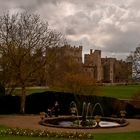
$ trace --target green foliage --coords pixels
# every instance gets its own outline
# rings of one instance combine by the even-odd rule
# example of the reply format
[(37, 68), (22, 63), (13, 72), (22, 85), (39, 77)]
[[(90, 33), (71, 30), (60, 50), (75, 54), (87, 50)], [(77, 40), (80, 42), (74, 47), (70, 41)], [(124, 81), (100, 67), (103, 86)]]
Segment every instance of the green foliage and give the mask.
[(87, 126), (94, 126), (96, 123), (96, 121), (94, 120), (87, 120), (86, 123)]
[(8, 127), (1, 125), (0, 126), (0, 131), (3, 130), (7, 129)]
[[(85, 126), (87, 127), (91, 127), (95, 126), (96, 122), (95, 120), (89, 120), (91, 119), (85, 121)], [(78, 120), (74, 121), (73, 124), (75, 126), (80, 126), (78, 125), (82, 122)]]

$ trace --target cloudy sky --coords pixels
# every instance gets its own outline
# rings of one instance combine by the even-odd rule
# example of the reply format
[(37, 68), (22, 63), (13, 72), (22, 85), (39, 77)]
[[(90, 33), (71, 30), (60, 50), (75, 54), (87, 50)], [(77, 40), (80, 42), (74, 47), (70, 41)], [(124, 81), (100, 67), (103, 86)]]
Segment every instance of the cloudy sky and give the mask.
[(103, 57), (107, 55), (108, 56), (120, 58), (124, 58), (132, 51), (137, 47), (140, 42), (140, 0), (0, 0), (0, 14), (8, 10), (11, 14), (20, 11), (24, 11), (24, 10), (39, 14), (41, 18), (47, 20), (49, 24), (52, 28), (57, 30), (63, 33), (66, 37), (69, 42), (73, 45), (82, 45), (85, 53), (89, 53), (89, 49), (94, 49), (92, 50), (98, 49), (102, 50)]

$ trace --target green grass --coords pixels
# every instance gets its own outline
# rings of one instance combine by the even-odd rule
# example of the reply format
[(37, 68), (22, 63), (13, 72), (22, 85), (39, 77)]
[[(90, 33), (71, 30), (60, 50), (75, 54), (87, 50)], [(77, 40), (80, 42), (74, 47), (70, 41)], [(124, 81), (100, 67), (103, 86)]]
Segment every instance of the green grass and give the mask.
[(3, 129), (9, 128), (3, 125), (0, 125), (0, 130), (5, 130)]
[(122, 133), (124, 132), (118, 133), (108, 133), (104, 134), (106, 133), (102, 134), (95, 134), (95, 140), (139, 140), (140, 138), (140, 131), (136, 131), (138, 132), (128, 132)]
[[(128, 86), (123, 85), (120, 85), (116, 86), (99, 86), (98, 91), (98, 95), (100, 96), (104, 96), (117, 98), (122, 99), (129, 99), (133, 97), (136, 93), (140, 93), (140, 85), (126, 85)], [(50, 89), (43, 87), (39, 88), (41, 87), (30, 87), (32, 88), (27, 88), (27, 95), (34, 93), (37, 93), (47, 91), (56, 91), (56, 89)], [(21, 89), (20, 88), (16, 88), (14, 92), (13, 91), (13, 95), (20, 95), (21, 91)], [(57, 91), (61, 91), (60, 89)], [(94, 91), (93, 92), (94, 94)]]
[[(37, 93), (44, 92), (50, 90), (46, 87), (29, 87), (25, 90), (27, 91), (27, 95), (29, 95), (33, 93)], [(21, 88), (16, 88), (13, 92), (12, 94), (15, 95), (20, 95), (21, 91)]]
[[(140, 131), (136, 131), (138, 132), (128, 132), (122, 133), (124, 132), (118, 133), (107, 133), (97, 134), (93, 134), (95, 135), (94, 140), (139, 140), (140, 138)], [(0, 136), (0, 140), (71, 140), (67, 138), (46, 138), (32, 137), (16, 136)], [(77, 139), (70, 139), (73, 140), (79, 140)]]
[(112, 97), (117, 98), (124, 99), (128, 99), (132, 98), (135, 94), (140, 93), (140, 86), (138, 85), (132, 85), (124, 86), (126, 85), (121, 86), (122, 85), (118, 86), (101, 86), (99, 89), (99, 95), (102, 96)]

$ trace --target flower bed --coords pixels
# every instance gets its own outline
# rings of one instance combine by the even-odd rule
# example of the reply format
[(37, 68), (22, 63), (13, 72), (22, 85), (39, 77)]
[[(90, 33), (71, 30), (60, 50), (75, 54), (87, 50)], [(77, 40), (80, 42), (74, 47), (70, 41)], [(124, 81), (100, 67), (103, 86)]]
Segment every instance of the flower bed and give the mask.
[(8, 129), (0, 130), (0, 136), (5, 136), (9, 135), (10, 136), (22, 136), (37, 137), (42, 137), (53, 138), (51, 137), (60, 138), (73, 138), (88, 139), (93, 139), (94, 135), (93, 137), (93, 134), (89, 133), (71, 132), (62, 132), (43, 130), (44, 131), (40, 130), (25, 129), (17, 128), (10, 128)]

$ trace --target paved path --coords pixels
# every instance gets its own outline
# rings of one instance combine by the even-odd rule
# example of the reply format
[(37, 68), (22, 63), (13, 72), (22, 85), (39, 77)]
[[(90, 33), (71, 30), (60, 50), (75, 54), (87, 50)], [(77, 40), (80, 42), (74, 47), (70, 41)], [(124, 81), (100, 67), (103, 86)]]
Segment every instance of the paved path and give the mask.
[(23, 116), (21, 115), (0, 115), (0, 125), (3, 125), (11, 127), (25, 128), (34, 129), (48, 130), (57, 131), (81, 131), (85, 132), (102, 133), (125, 132), (140, 131), (140, 119), (128, 119), (129, 125), (125, 126), (126, 127), (109, 128), (90, 129), (70, 129), (58, 128), (48, 127), (40, 125), (39, 124), (38, 122), (40, 121), (40, 116), (38, 115), (30, 115), (26, 116), (28, 115)]

